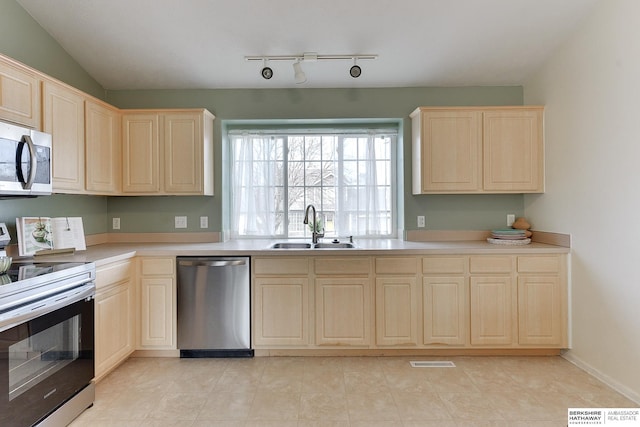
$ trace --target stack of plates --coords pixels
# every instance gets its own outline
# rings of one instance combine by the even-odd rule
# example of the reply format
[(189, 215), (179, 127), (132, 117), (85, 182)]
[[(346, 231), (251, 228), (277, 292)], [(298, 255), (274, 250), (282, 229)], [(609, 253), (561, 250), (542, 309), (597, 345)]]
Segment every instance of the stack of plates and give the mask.
[(497, 229), (491, 231), (491, 237), (487, 239), (488, 243), (511, 245), (521, 245), (528, 244), (532, 241), (526, 237), (525, 230), (513, 229)]

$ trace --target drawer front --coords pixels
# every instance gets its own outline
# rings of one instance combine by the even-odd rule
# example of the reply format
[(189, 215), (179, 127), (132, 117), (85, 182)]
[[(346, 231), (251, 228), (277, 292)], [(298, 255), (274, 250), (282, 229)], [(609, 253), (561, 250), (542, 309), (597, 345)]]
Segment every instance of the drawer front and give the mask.
[(307, 275), (309, 270), (308, 265), (308, 260), (306, 257), (288, 258), (254, 258), (253, 268), (255, 275), (275, 275), (279, 276), (292, 275)]
[(417, 259), (413, 257), (379, 257), (375, 259), (375, 272), (378, 274), (417, 274)]
[(517, 264), (518, 272), (525, 273), (558, 273), (560, 270), (560, 258), (557, 256), (519, 256)]
[(470, 259), (470, 273), (510, 273), (512, 270), (512, 260), (510, 256), (472, 256)]
[(127, 260), (106, 265), (97, 269), (96, 270), (96, 289), (100, 289), (108, 286), (117, 283), (130, 279), (132, 274), (131, 267), (131, 260)]
[(368, 274), (370, 270), (370, 262), (368, 257), (350, 258), (315, 258), (315, 274), (330, 274), (353, 275), (361, 275)]
[(424, 274), (464, 274), (465, 272), (466, 257), (427, 257), (422, 259), (422, 270)]
[(141, 274), (146, 276), (173, 275), (175, 266), (175, 258), (141, 258)]

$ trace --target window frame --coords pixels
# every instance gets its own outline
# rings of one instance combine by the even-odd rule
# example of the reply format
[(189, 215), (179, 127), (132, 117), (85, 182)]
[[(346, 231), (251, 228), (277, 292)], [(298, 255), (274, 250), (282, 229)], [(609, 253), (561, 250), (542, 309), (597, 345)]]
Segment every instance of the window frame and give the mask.
[[(343, 139), (356, 136), (367, 137), (372, 134), (390, 137), (388, 152), (388, 173), (388, 186), (382, 185), (389, 194), (389, 204), (390, 210), (389, 217), (388, 234), (376, 234), (372, 235), (353, 233), (354, 237), (365, 238), (397, 238), (399, 217), (398, 204), (398, 194), (402, 186), (398, 182), (398, 163), (402, 157), (398, 150), (401, 143), (401, 128), (396, 124), (388, 125), (388, 121), (385, 126), (378, 125), (337, 128), (308, 125), (292, 128), (281, 127), (257, 126), (246, 127), (236, 126), (227, 129), (226, 134), (227, 151), (229, 160), (227, 168), (229, 182), (226, 209), (228, 221), (228, 234), (233, 239), (271, 239), (275, 238), (291, 240), (310, 238), (310, 230), (305, 227), (303, 236), (291, 235), (291, 227), (290, 222), (298, 210), (294, 213), (288, 206), (288, 193), (290, 186), (287, 170), (290, 161), (288, 151), (291, 138), (297, 136), (316, 136), (320, 137), (330, 135), (336, 137), (336, 144), (341, 143)], [(233, 142), (235, 138), (242, 135), (265, 137), (284, 137), (284, 150), (282, 156), (284, 167), (283, 185), (285, 196), (282, 209), (283, 223), (281, 228), (282, 233), (268, 235), (260, 234), (238, 234), (238, 228), (233, 224), (234, 216), (233, 206), (235, 189), (233, 187)], [(343, 238), (347, 236), (343, 230), (341, 234), (327, 234), (327, 237)], [(334, 188), (337, 193), (340, 186), (336, 183), (333, 187), (319, 186), (321, 192), (323, 188)], [(334, 159), (342, 169), (344, 159)], [(336, 197), (335, 215), (338, 216), (337, 195)], [(317, 206), (318, 212), (322, 211), (321, 207)], [(304, 163), (312, 161), (305, 158)], [(281, 213), (276, 210), (276, 215)]]

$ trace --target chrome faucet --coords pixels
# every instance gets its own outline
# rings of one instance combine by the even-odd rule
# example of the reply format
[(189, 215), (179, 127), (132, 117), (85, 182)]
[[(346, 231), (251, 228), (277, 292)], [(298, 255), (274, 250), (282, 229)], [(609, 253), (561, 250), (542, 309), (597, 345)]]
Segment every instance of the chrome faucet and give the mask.
[(302, 224), (309, 224), (309, 210), (311, 209), (313, 213), (312, 222), (312, 243), (314, 244), (318, 243), (318, 238), (324, 237), (324, 228), (321, 232), (317, 232), (317, 222), (316, 211), (315, 207), (310, 203), (306, 208), (305, 212), (305, 216)]

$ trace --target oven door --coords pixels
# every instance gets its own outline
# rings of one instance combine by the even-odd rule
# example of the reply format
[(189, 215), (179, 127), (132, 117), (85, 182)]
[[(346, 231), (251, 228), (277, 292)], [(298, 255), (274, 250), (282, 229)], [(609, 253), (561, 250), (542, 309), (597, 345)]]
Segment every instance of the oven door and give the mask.
[(90, 383), (94, 376), (94, 298), (86, 298), (8, 328), (0, 333), (0, 426), (31, 426), (40, 421)]

